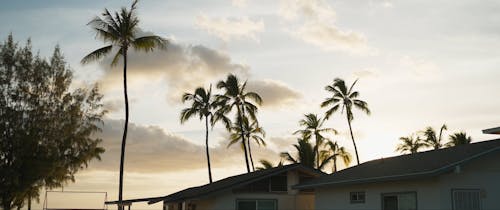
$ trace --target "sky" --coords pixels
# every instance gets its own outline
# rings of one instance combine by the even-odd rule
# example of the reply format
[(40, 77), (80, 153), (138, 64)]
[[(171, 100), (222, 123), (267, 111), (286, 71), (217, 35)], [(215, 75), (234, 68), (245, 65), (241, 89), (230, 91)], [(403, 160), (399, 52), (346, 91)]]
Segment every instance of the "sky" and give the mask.
[[(461, 130), (472, 136), (474, 142), (496, 138), (482, 133), (482, 129), (499, 126), (500, 54), (500, 2), (491, 0), (424, 0), (416, 1), (374, 0), (213, 0), (209, 2), (200, 0), (167, 1), (161, 0), (142, 0), (138, 6), (141, 30), (145, 33), (153, 33), (169, 39), (167, 50), (147, 54), (131, 52), (128, 71), (129, 78), (130, 120), (125, 167), (124, 198), (136, 198), (166, 195), (188, 187), (204, 184), (208, 182), (204, 149), (204, 124), (196, 119), (180, 125), (179, 112), (188, 105), (181, 103), (180, 96), (185, 92), (191, 92), (198, 86), (208, 87), (232, 73), (248, 81), (248, 89), (260, 93), (264, 101), (257, 117), (266, 132), (267, 148), (253, 145), (256, 161), (265, 158), (276, 164), (280, 160), (279, 152), (292, 151), (291, 145), (297, 142), (292, 133), (300, 128), (298, 122), (307, 113), (325, 114), (319, 105), (329, 94), (323, 89), (339, 76), (350, 84), (359, 78), (355, 87), (360, 93), (360, 98), (367, 101), (372, 112), (370, 116), (358, 111), (354, 112), (353, 130), (357, 143), (361, 162), (397, 155), (395, 150), (399, 137), (406, 136), (430, 126), (438, 129), (444, 122), (448, 127), (445, 136)], [(120, 65), (111, 69), (108, 59), (83, 67), (79, 62), (83, 56), (104, 45), (86, 24), (106, 8), (114, 11), (123, 6), (130, 7), (130, 1), (63, 1), (49, 0), (44, 1), (5, 1), (0, 8), (0, 38), (5, 39), (10, 32), (21, 43), (31, 37), (33, 48), (43, 56), (50, 55), (55, 45), (59, 44), (75, 76), (74, 81), (76, 85), (99, 83), (106, 107), (109, 111), (100, 137), (106, 150), (101, 161), (92, 161), (88, 168), (77, 174), (75, 183), (68, 183), (64, 190), (108, 192), (108, 201), (117, 198), (120, 142), (124, 116)], [(227, 148), (228, 134), (219, 125), (210, 132), (210, 146), (215, 180), (245, 172), (243, 155), (239, 147)], [(330, 137), (354, 154), (345, 117), (339, 113), (332, 116), (324, 125), (337, 129), (340, 134)], [(134, 209), (161, 208), (134, 203)], [(55, 205), (63, 199), (55, 196), (50, 205)]]

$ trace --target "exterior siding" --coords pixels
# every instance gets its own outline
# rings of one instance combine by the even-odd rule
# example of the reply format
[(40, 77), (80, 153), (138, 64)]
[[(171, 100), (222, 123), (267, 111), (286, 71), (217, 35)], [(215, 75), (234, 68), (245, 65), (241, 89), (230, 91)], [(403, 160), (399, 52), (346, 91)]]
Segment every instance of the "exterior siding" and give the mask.
[[(408, 192), (417, 192), (417, 209), (422, 210), (451, 210), (452, 206), (451, 193), (453, 189), (477, 189), (481, 190), (481, 196), (482, 210), (487, 210), (500, 209), (500, 165), (498, 161), (500, 158), (500, 154), (496, 153), (480, 158), (461, 166), (459, 170), (433, 178), (417, 180), (387, 182), (368, 184), (362, 184), (342, 187), (324, 186), (316, 189), (316, 200), (315, 202), (316, 210), (367, 210), (382, 209), (382, 193)], [(364, 204), (351, 204), (349, 198), (349, 192), (364, 191), (366, 194), (366, 199)]]

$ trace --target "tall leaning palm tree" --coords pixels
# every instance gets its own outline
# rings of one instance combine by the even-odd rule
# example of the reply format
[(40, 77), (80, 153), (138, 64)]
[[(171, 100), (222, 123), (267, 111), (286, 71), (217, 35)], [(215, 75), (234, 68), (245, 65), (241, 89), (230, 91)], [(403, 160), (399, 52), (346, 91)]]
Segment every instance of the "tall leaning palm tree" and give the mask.
[(304, 114), (304, 119), (300, 119), (299, 123), (302, 127), (303, 125), (303, 129), (295, 131), (294, 134), (298, 134), (299, 133), (303, 136), (305, 140), (308, 140), (314, 136), (315, 142), (315, 153), (316, 157), (315, 160), (316, 164), (316, 168), (319, 168), (320, 164), (320, 153), (319, 151), (323, 144), (323, 142), (326, 138), (323, 133), (330, 132), (335, 134), (338, 132), (332, 128), (323, 128), (324, 120), (320, 117), (315, 114), (310, 113), (305, 115)]
[[(251, 144), (252, 139), (257, 145), (261, 145), (266, 146), (266, 142), (264, 141), (265, 133), (264, 129), (260, 126), (259, 126), (258, 122), (254, 121), (250, 123), (247, 117), (243, 117), (243, 130), (241, 130), (240, 124), (238, 121), (232, 128), (232, 132), (230, 136), (230, 142), (228, 145), (228, 147), (238, 142), (244, 143), (245, 139), (240, 138), (243, 136), (246, 138), (246, 143), (249, 157), (251, 165), (253, 171), (255, 171), (255, 168), (252, 155)], [(243, 149), (243, 144), (242, 147)]]
[(421, 148), (426, 146), (426, 145), (419, 136), (409, 135), (411, 136), (404, 137), (400, 137), (399, 140), (401, 141), (397, 146), (396, 151), (403, 153), (409, 152), (409, 153), (413, 154), (418, 152)]
[(444, 145), (447, 147), (454, 147), (454, 146), (470, 144), (472, 142), (472, 138), (465, 133), (467, 132), (457, 132), (459, 133), (455, 133), (449, 136), (450, 140), (447, 144)]
[(442, 142), (442, 135), (444, 130), (447, 130), (447, 128), (446, 124), (443, 124), (440, 129), (439, 134), (437, 136), (435, 130), (431, 127), (430, 126), (428, 127), (423, 131), (422, 131), (424, 138), (423, 140), (428, 148), (429, 146), (435, 150), (442, 148), (444, 146)]
[(215, 110), (217, 105), (217, 102), (212, 94), (211, 87), (207, 90), (201, 87), (196, 88), (195, 93), (185, 93), (182, 97), (182, 102), (192, 101), (190, 107), (186, 108), (181, 111), (180, 119), (181, 123), (185, 122), (189, 119), (194, 116), (198, 116), (201, 120), (205, 119), (205, 141), (207, 162), (209, 179), (209, 182), (212, 183), (212, 178), (210, 158), (209, 151), (208, 142), (209, 138), (209, 120), (212, 127), (213, 127), (217, 120), (222, 120), (226, 126), (231, 123), (229, 121), (225, 116), (215, 117), (214, 114), (217, 114)]
[[(218, 112), (222, 113), (219, 115), (226, 115), (232, 111), (236, 111), (236, 122), (239, 124), (240, 130), (244, 130), (243, 125), (243, 118), (247, 117), (254, 121), (258, 121), (256, 116), (258, 109), (258, 105), (262, 105), (262, 99), (257, 93), (249, 91), (248, 93), (246, 90), (246, 82), (241, 83), (235, 75), (231, 74), (224, 80), (218, 82), (217, 87), (218, 89), (222, 89), (225, 92), (221, 95), (217, 95), (217, 99), (219, 102), (219, 107)], [(249, 158), (248, 156), (247, 145), (245, 142), (245, 136), (242, 131), (240, 135), (243, 142), (242, 144), (244, 152), (247, 171), (250, 172)]]
[[(125, 107), (125, 121), (121, 147), (120, 166), (119, 187), (118, 200), (121, 204), (122, 199), (123, 183), (123, 170), (127, 132), (129, 116), (129, 110), (127, 90), (127, 54), (130, 49), (147, 52), (153, 51), (156, 48), (165, 49), (168, 41), (156, 35), (138, 37), (139, 27), (138, 28), (139, 20), (136, 14), (136, 10), (138, 1), (134, 1), (129, 9), (122, 7), (120, 11), (115, 12), (114, 15), (106, 8), (102, 14), (102, 17), (97, 16), (88, 23), (96, 33), (96, 37), (100, 39), (109, 45), (98, 49), (85, 56), (81, 61), (82, 65), (99, 60), (114, 53), (111, 65), (116, 66), (121, 57), (123, 60), (123, 84)], [(119, 209), (123, 209), (123, 205), (119, 205)]]
[(327, 98), (321, 103), (321, 107), (329, 107), (325, 115), (325, 119), (328, 119), (332, 114), (336, 112), (340, 109), (342, 113), (345, 109), (346, 115), (351, 137), (355, 151), (357, 163), (359, 166), (359, 157), (355, 140), (353, 135), (351, 123), (354, 118), (353, 115), (353, 108), (359, 109), (364, 112), (368, 115), (371, 113), (366, 102), (362, 100), (358, 99), (359, 95), (360, 95), (358, 91), (353, 90), (354, 85), (356, 84), (358, 80), (355, 80), (349, 88), (346, 86), (345, 81), (339, 78), (335, 78), (332, 85), (325, 86), (325, 90), (333, 94), (332, 96)]

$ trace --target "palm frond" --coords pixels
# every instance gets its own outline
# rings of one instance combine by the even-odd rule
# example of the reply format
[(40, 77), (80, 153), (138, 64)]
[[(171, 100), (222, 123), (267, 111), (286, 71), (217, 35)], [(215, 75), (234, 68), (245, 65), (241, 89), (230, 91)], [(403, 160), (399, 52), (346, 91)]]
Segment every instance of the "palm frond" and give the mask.
[(136, 50), (142, 51), (149, 52), (153, 51), (156, 48), (161, 49), (163, 50), (167, 48), (168, 41), (165, 39), (161, 37), (157, 36), (145, 36), (137, 38), (131, 43), (132, 47)]
[(88, 63), (96, 61), (102, 58), (108, 54), (112, 49), (112, 47), (114, 46), (110, 45), (98, 49), (92, 52), (87, 55), (81, 60), (81, 64), (88, 64)]

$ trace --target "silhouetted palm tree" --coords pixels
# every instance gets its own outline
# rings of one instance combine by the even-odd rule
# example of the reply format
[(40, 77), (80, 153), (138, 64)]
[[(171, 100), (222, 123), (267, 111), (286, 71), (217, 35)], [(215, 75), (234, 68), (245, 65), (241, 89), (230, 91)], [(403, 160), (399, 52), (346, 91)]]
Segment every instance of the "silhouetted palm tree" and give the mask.
[(359, 95), (360, 95), (358, 91), (353, 91), (354, 86), (358, 80), (356, 80), (348, 89), (343, 79), (335, 78), (332, 85), (325, 86), (325, 90), (333, 94), (332, 96), (327, 98), (321, 103), (321, 107), (331, 107), (326, 111), (325, 119), (328, 119), (332, 114), (336, 112), (341, 108), (341, 113), (345, 109), (351, 137), (354, 146), (356, 157), (357, 163), (359, 166), (359, 157), (356, 144), (354, 138), (351, 125), (352, 120), (354, 119), (352, 111), (353, 107), (358, 109), (364, 112), (369, 115), (371, 113), (366, 102), (362, 100), (358, 99)]
[[(97, 38), (102, 39), (105, 43), (109, 43), (109, 45), (96, 50), (85, 56), (81, 61), (82, 64), (86, 64), (90, 62), (99, 60), (117, 50), (116, 54), (114, 54), (111, 66), (116, 65), (121, 57), (123, 58), (123, 81), (125, 104), (125, 122), (121, 148), (119, 188), (118, 201), (122, 202), (123, 176), (123, 166), (129, 116), (129, 110), (127, 90), (127, 55), (130, 48), (134, 50), (149, 52), (156, 48), (166, 48), (167, 42), (165, 39), (154, 35), (138, 37), (139, 28), (138, 26), (139, 20), (136, 14), (136, 8), (138, 1), (135, 0), (132, 4), (129, 10), (124, 7), (118, 12), (114, 12), (114, 17), (109, 10), (105, 9), (101, 17), (95, 17), (89, 24), (97, 34)], [(122, 209), (124, 207), (120, 204), (118, 208)]]
[(417, 153), (419, 149), (426, 146), (426, 145), (419, 136), (415, 137), (414, 135), (411, 135), (407, 137), (401, 137), (398, 139), (402, 142), (400, 143), (399, 143), (396, 149), (396, 151), (403, 153), (408, 152), (412, 154)]
[(217, 102), (213, 96), (211, 92), (211, 85), (208, 91), (201, 87), (196, 88), (195, 93), (185, 93), (182, 97), (182, 102), (184, 103), (187, 101), (192, 101), (191, 106), (182, 110), (181, 112), (180, 119), (181, 123), (185, 122), (189, 119), (194, 116), (198, 116), (201, 120), (205, 119), (205, 141), (207, 162), (208, 168), (209, 182), (212, 183), (212, 178), (210, 158), (209, 151), (208, 141), (209, 129), (208, 130), (209, 120), (212, 127), (213, 127), (217, 120), (222, 120), (226, 125), (231, 123), (225, 116), (215, 117), (216, 111)]
[(437, 136), (435, 130), (431, 127), (430, 126), (428, 127), (422, 132), (424, 136), (424, 138), (423, 140), (427, 147), (430, 147), (434, 149), (435, 150), (439, 149), (443, 147), (442, 138), (442, 134), (444, 130), (447, 130), (447, 126), (444, 124), (443, 124), (440, 129), (439, 136)]
[(467, 136), (466, 132), (457, 132), (459, 133), (455, 133), (449, 136), (450, 140), (445, 146), (447, 147), (451, 147), (461, 145), (469, 144), (472, 142), (472, 138), (469, 136)]
[(335, 129), (331, 128), (323, 128), (323, 126), (324, 120), (319, 117), (315, 114), (310, 113), (303, 116), (306, 118), (299, 120), (299, 124), (304, 127), (304, 129), (295, 131), (294, 134), (301, 133), (304, 138), (304, 140), (308, 140), (313, 137), (314, 135), (316, 147), (315, 145), (316, 164), (316, 168), (319, 168), (320, 164), (319, 150), (322, 145), (324, 138), (323, 133), (328, 132), (333, 132), (334, 134), (338, 132)]
[(352, 158), (350, 153), (346, 151), (347, 150), (343, 147), (339, 146), (337, 142), (329, 141), (325, 144), (328, 146), (328, 149), (322, 151), (322, 155), (327, 158), (326, 161), (332, 160), (333, 162), (333, 168), (332, 172), (336, 172), (337, 170), (337, 160), (340, 159), (342, 160), (345, 166), (349, 166), (350, 163)]
[(258, 162), (260, 162), (262, 166), (256, 167), (256, 170), (260, 170), (271, 169), (271, 168), (283, 166), (283, 164), (281, 160), (276, 166), (272, 166), (274, 165), (269, 161), (264, 159), (262, 159)]
[[(218, 112), (225, 115), (234, 110), (236, 111), (236, 122), (239, 122), (240, 130), (243, 130), (243, 118), (249, 116), (247, 117), (254, 121), (257, 121), (256, 116), (258, 108), (257, 105), (261, 105), (262, 101), (261, 97), (257, 93), (253, 92), (246, 92), (246, 82), (240, 83), (238, 79), (235, 75), (231, 74), (223, 81), (219, 81), (216, 88), (222, 89), (225, 93), (222, 95), (218, 95), (217, 99), (220, 103)], [(247, 148), (245, 141), (244, 142), (245, 137), (243, 133), (241, 133), (241, 139), (243, 139), (243, 144), (242, 144), (245, 156), (247, 171), (250, 172), (249, 162)]]
[[(230, 136), (230, 142), (228, 147), (238, 142), (242, 142), (242, 149), (243, 147), (243, 143), (245, 140), (248, 147), (248, 151), (249, 157), (253, 171), (255, 171), (252, 154), (251, 145), (251, 140), (253, 140), (257, 145), (261, 145), (266, 146), (266, 143), (263, 138), (265, 137), (265, 132), (261, 126), (255, 121), (249, 124), (248, 118), (244, 117), (243, 120), (243, 127), (242, 125), (243, 130), (241, 130), (240, 124), (238, 121), (232, 128), (232, 132)], [(240, 138), (244, 135), (245, 139)]]
[(288, 152), (283, 152), (279, 155), (286, 161), (288, 161), (292, 163), (300, 163), (304, 165), (309, 167), (314, 168), (321, 170), (326, 166), (329, 161), (320, 157), (319, 162), (320, 162), (319, 167), (316, 163), (316, 150), (317, 152), (316, 146), (314, 146), (307, 140), (303, 138), (299, 138), (297, 144), (293, 145), (296, 151), (296, 155), (295, 157)]

